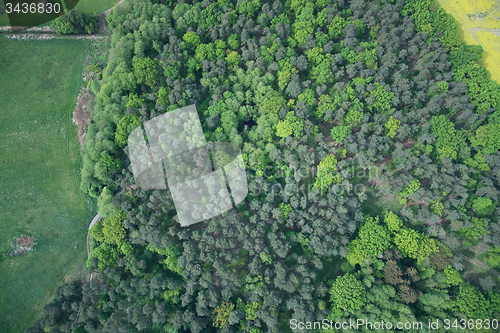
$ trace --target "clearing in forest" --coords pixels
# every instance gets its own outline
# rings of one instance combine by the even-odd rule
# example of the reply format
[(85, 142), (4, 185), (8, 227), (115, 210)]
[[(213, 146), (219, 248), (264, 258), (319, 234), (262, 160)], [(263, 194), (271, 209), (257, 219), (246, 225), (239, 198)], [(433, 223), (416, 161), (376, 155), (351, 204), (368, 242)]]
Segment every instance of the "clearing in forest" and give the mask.
[(483, 46), (484, 51), (482, 59), (482, 63), (488, 70), (490, 74), (490, 78), (500, 83), (500, 0), (436, 0), (446, 11), (454, 16), (458, 25), (459, 31), (463, 41), (470, 45), (474, 44)]
[[(21, 332), (32, 321), (52, 295), (60, 282), (78, 265), (80, 270), (85, 267), (87, 226), (93, 215), (89, 208), (89, 199), (81, 192), (79, 184), (79, 174), (81, 159), (75, 126), (72, 122), (72, 115), (79, 89), (82, 83), (82, 71), (85, 54), (90, 44), (86, 41), (69, 40), (19, 41), (10, 40), (0, 35), (0, 102), (0, 190), (0, 333)], [(10, 255), (14, 250), (11, 245), (14, 239), (20, 235), (33, 236), (37, 243), (33, 250), (20, 255)]]

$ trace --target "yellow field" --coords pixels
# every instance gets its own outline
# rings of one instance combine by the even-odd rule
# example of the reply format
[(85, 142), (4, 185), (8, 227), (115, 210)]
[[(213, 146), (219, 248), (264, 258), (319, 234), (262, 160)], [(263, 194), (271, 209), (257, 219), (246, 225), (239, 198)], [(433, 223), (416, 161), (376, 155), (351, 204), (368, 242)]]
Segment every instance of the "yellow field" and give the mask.
[(459, 28), (459, 32), (463, 40), (468, 44), (472, 44), (481, 45), (484, 50), (482, 63), (488, 70), (491, 79), (495, 80), (500, 83), (500, 0), (435, 0), (438, 4), (455, 17)]

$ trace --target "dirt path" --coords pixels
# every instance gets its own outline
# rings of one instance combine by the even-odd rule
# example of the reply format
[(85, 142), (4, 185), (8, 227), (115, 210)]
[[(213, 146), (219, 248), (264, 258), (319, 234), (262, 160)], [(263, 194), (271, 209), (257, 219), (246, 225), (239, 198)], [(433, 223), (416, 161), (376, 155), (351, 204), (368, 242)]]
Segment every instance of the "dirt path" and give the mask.
[(494, 270), (482, 262), (475, 259), (470, 259), (470, 258), (455, 250), (452, 250), (455, 254), (467, 261), (488, 271), (496, 276), (500, 278), (500, 273)]
[(101, 218), (99, 214), (97, 214), (93, 219), (89, 225), (88, 229), (87, 238), (87, 253), (89, 258), (91, 253), (90, 246), (91, 248), (90, 243), (91, 241), (90, 230), (95, 223)]
[(74, 35), (76, 36), (68, 35), (45, 34), (11, 34), (4, 37), (9, 39), (24, 40), (39, 40), (62, 39), (67, 39), (86, 40), (84, 39), (91, 40), (95, 40), (110, 37), (107, 35)]
[[(98, 222), (101, 218), (101, 217), (98, 213), (93, 219), (89, 225), (88, 229), (87, 238), (87, 257), (90, 257), (91, 251), (91, 241), (90, 230), (94, 224)], [(92, 271), (89, 277), (89, 281), (92, 281), (93, 277), (96, 274), (95, 270), (93, 273)]]
[(106, 16), (104, 17), (107, 17), (111, 11), (112, 10), (118, 5), (123, 5), (124, 1), (125, 0), (120, 0), (118, 4), (107, 10), (102, 13)]

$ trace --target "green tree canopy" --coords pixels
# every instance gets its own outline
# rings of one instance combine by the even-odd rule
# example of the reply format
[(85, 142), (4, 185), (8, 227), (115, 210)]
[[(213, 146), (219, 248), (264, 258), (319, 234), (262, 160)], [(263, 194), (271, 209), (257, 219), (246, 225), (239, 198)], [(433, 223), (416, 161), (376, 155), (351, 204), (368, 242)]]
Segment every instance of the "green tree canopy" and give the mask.
[(439, 157), (443, 159), (448, 157), (453, 159), (457, 159), (457, 154), (461, 147), (465, 145), (465, 139), (466, 137), (464, 131), (457, 131), (453, 123), (444, 115), (438, 116), (433, 116), (430, 121), (431, 127), (431, 133), (437, 136), (436, 146), (438, 153)]
[[(98, 209), (99, 215), (105, 218), (106, 218), (117, 213), (119, 211), (118, 210), (114, 205), (112, 201), (113, 199), (113, 194), (108, 187), (104, 187), (100, 197), (99, 196), (98, 203)], [(98, 224), (98, 223), (94, 225), (94, 226)]]
[(120, 211), (115, 214), (109, 217), (103, 222), (102, 233), (104, 238), (104, 242), (110, 244), (114, 244), (120, 247), (125, 240), (125, 230), (123, 226), (123, 222), (126, 217), (126, 212)]
[(292, 134), (298, 138), (302, 137), (303, 133), (304, 124), (304, 120), (299, 118), (295, 116), (293, 111), (289, 111), (285, 119), (279, 121), (276, 125), (276, 136), (283, 138), (290, 136)]
[(331, 185), (335, 182), (339, 183), (343, 179), (339, 178), (340, 174), (335, 175), (334, 172), (336, 169), (337, 160), (333, 154), (330, 154), (323, 158), (318, 165), (316, 178), (314, 183), (314, 187), (319, 189), (321, 192), (325, 192), (328, 188)]
[(450, 264), (444, 271), (445, 276), (446, 278), (446, 282), (448, 286), (455, 286), (459, 285), (462, 281), (462, 280), (458, 271), (456, 271)]
[(458, 294), (455, 303), (458, 307), (461, 313), (464, 313), (468, 318), (473, 319), (485, 319), (490, 318), (492, 312), (490, 308), (490, 304), (480, 292), (476, 288), (472, 286), (466, 281), (465, 281), (460, 284)]
[(390, 244), (390, 236), (387, 228), (379, 223), (379, 217), (377, 216), (374, 218), (368, 215), (365, 218), (364, 223), (360, 229), (358, 234), (359, 244), (366, 252), (374, 256), (383, 252)]
[(52, 21), (52, 25), (56, 28), (56, 34), (82, 34), (86, 32), (91, 35), (95, 30), (97, 22), (96, 18), (92, 15), (88, 15), (81, 10), (76, 8), (72, 9), (64, 15), (57, 18)]
[(490, 198), (486, 197), (478, 197), (473, 200), (473, 207), (476, 212), (479, 212), (485, 209), (491, 205), (492, 204), (492, 200)]
[(151, 87), (155, 85), (158, 78), (158, 72), (156, 68), (156, 63), (149, 58), (139, 58), (134, 61), (133, 66), (133, 71), (138, 83), (147, 85)]
[(351, 126), (337, 126), (332, 128), (330, 133), (332, 140), (336, 141), (340, 143), (349, 135), (351, 134), (352, 130)]
[(189, 49), (193, 49), (194, 50), (201, 42), (200, 38), (195, 32), (189, 31), (183, 35), (183, 40), (187, 45)]
[(414, 180), (410, 181), (409, 185), (400, 192), (400, 195), (404, 197), (408, 197), (420, 189), (420, 183), (418, 179), (412, 179)]
[(386, 137), (387, 136), (392, 139), (394, 138), (396, 134), (401, 122), (391, 116), (390, 116), (389, 120), (385, 123), (385, 127), (387, 131)]
[(214, 316), (213, 322), (213, 326), (221, 329), (225, 328), (228, 322), (229, 315), (230, 315), (234, 308), (234, 304), (231, 303), (226, 301), (222, 301), (214, 310), (213, 312)]
[(379, 217), (377, 216), (374, 218), (368, 215), (367, 215), (356, 239), (349, 244), (349, 252), (347, 258), (353, 267), (354, 266), (363, 262), (368, 254), (375, 256), (381, 253), (391, 245), (391, 241), (389, 232), (386, 226), (379, 223)]
[(128, 143), (128, 138), (131, 132), (142, 124), (137, 116), (133, 115), (123, 116), (118, 123), (117, 128), (115, 134), (115, 143), (120, 147), (125, 147)]
[(348, 273), (342, 276), (338, 276), (329, 291), (330, 295), (331, 295), (330, 299), (333, 307), (339, 309), (350, 312), (353, 312), (361, 308), (366, 302), (366, 292), (360, 281), (356, 279), (354, 275)]
[(438, 247), (435, 240), (412, 229), (402, 227), (394, 236), (394, 242), (400, 251), (405, 255), (411, 258), (416, 259), (418, 263), (421, 263), (425, 258), (431, 254), (439, 251)]
[(402, 221), (395, 213), (391, 211), (387, 211), (385, 214), (384, 218), (384, 222), (385, 222), (390, 232), (397, 233), (402, 226), (403, 226), (403, 222)]
[(117, 264), (120, 257), (120, 255), (116, 247), (111, 245), (107, 243), (103, 243), (93, 250), (92, 257), (97, 258), (98, 262), (98, 269), (101, 271), (108, 267), (116, 267)]

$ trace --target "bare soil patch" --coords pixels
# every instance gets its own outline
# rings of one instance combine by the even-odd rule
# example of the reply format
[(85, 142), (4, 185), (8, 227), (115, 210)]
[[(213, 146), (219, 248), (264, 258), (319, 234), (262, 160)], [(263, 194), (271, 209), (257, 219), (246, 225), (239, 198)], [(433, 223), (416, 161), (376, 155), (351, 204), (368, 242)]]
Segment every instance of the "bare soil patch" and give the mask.
[(412, 138), (409, 139), (405, 142), (403, 144), (405, 148), (409, 148), (413, 146), (415, 144), (415, 140)]
[(88, 123), (91, 115), (87, 107), (87, 103), (95, 98), (93, 95), (85, 91), (78, 96), (76, 107), (73, 113), (73, 117), (72, 121), (77, 127), (78, 137), (78, 141), (81, 147), (85, 141), (85, 137), (87, 132)]
[(36, 241), (33, 236), (28, 236), (23, 234), (15, 238), (15, 239), (11, 245), (13, 249), (13, 251), (9, 253), (9, 256), (16, 256), (21, 255), (21, 256), (32, 250), (35, 245), (36, 245)]

